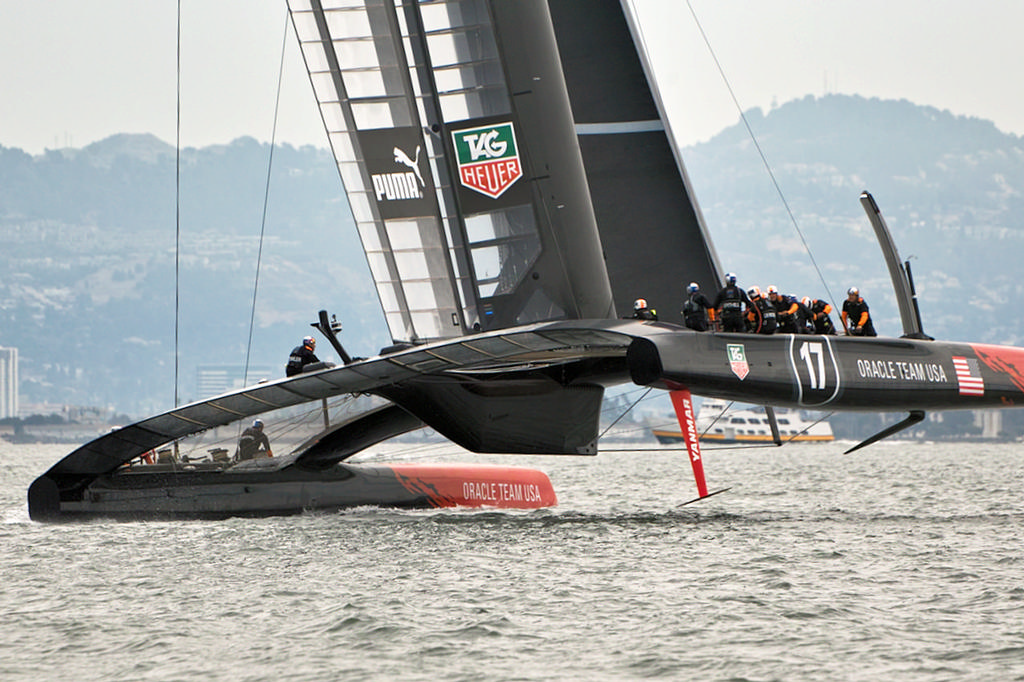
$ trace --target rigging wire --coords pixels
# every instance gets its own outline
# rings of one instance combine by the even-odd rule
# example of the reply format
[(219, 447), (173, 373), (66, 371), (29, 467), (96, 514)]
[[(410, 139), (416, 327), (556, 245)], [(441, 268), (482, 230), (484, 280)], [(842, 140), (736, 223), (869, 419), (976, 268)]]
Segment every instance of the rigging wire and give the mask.
[(727, 76), (699, 20), (690, 0), (685, 0), (697, 27), (735, 106), (753, 144), (789, 217), (818, 276), (823, 285), (830, 300), (836, 301), (813, 254), (800, 228), (793, 212), (760, 145), (738, 100)]
[[(614, 447), (606, 449), (609, 452), (688, 452), (687, 447), (668, 447), (657, 445), (644, 448), (622, 448)], [(773, 442), (768, 444), (759, 444), (728, 446), (717, 446), (709, 447), (702, 444), (701, 449), (702, 453), (706, 452), (724, 450), (749, 449), (765, 449), (769, 448), (774, 449), (777, 447)]]
[(267, 217), (274, 151), (276, 144), (276, 133), (282, 87), (285, 55), (290, 17), (286, 10), (277, 87), (269, 153), (259, 241), (255, 276), (254, 281), (252, 302), (243, 376), (243, 385), (247, 385), (251, 351), (261, 263)]
[[(298, 451), (298, 446), (291, 450), (285, 450), (289, 443), (301, 445), (307, 441), (308, 437), (320, 430), (321, 404), (317, 402), (304, 409), (298, 410), (287, 408), (274, 412), (273, 427), (268, 425), (267, 433), (273, 443), (280, 443), (278, 457), (294, 454)], [(219, 447), (230, 450), (236, 444), (238, 436), (224, 433), (221, 429), (216, 428), (188, 436), (178, 441), (181, 445), (181, 452), (195, 462), (207, 457), (213, 449)], [(353, 412), (359, 410), (359, 402), (363, 396), (353, 395), (344, 395), (332, 401), (329, 407), (332, 417), (332, 423), (339, 423), (351, 417)]]
[[(815, 426), (833, 416), (836, 412), (832, 411), (824, 414), (819, 418), (799, 431), (789, 435), (787, 439), (783, 440), (779, 445), (785, 445), (791, 443), (800, 436), (806, 434)], [(733, 446), (711, 446), (703, 445), (701, 450), (715, 450), (778, 447), (775, 443), (762, 445), (758, 444), (748, 444)], [(702, 440), (718, 421), (726, 417), (735, 405), (735, 401), (730, 401), (726, 406), (699, 435)], [(632, 429), (626, 429), (625, 433), (677, 426), (677, 422), (673, 421), (655, 424), (645, 424)], [(601, 437), (639, 403), (651, 399), (647, 397), (652, 389), (648, 388), (645, 393), (626, 409), (600, 436)], [(629, 452), (658, 451), (685, 450), (685, 448), (673, 448), (660, 447), (656, 448), (640, 448), (636, 449), (614, 448), (615, 451)]]
[(725, 416), (732, 407), (735, 401), (730, 401), (726, 406), (712, 421), (707, 427), (700, 435), (700, 437), (705, 436), (716, 423)]
[(779, 445), (791, 442), (799, 436), (804, 434), (819, 423), (831, 417), (834, 413), (836, 412), (832, 411), (827, 413), (823, 416), (817, 420), (800, 431), (791, 435), (791, 437)]
[(610, 424), (601, 433), (598, 437), (598, 441), (627, 414), (649, 394), (654, 389), (649, 387), (641, 396), (634, 401)]
[(181, 116), (181, 0), (177, 1), (176, 68), (176, 146), (175, 191), (175, 278), (174, 319), (174, 408), (178, 407), (179, 403), (179, 320), (180, 298), (180, 188)]

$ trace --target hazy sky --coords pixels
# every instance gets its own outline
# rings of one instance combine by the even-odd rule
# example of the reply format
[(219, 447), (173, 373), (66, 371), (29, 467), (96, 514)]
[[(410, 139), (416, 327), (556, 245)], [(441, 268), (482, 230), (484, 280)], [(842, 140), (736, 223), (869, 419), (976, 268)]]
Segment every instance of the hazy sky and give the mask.
[[(1024, 91), (1018, 71), (1024, 64), (1024, 2), (1005, 0), (690, 0), (742, 108), (769, 107), (809, 94), (839, 93), (906, 100), (992, 120), (1004, 131), (1024, 135)], [(175, 140), (176, 2), (171, 0), (50, 0), (43, 2), (0, 0), (0, 145), (38, 153), (47, 148), (82, 146), (118, 132), (149, 132), (172, 144)], [(241, 135), (270, 140), (286, 12), (285, 0), (182, 0), (181, 142), (186, 147), (228, 142)], [(684, 145), (704, 140), (739, 118), (685, 0), (633, 0), (668, 100), (677, 136)], [(277, 139), (286, 143), (327, 145), (305, 72), (289, 26), (285, 51), (284, 81)]]

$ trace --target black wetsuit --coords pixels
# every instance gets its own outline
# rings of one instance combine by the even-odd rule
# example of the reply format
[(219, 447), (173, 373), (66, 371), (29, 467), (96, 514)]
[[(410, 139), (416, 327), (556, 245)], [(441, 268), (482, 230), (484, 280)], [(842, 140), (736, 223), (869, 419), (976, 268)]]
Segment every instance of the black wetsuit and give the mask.
[(826, 301), (818, 300), (813, 300), (810, 307), (814, 328), (814, 333), (818, 334), (833, 335), (837, 333), (829, 314), (831, 307)]
[(268, 438), (263, 430), (250, 426), (243, 431), (239, 439), (238, 446), (238, 450), (236, 454), (238, 460), (241, 461), (255, 458), (259, 452), (261, 444), (264, 451), (270, 453), (270, 446)]
[(797, 300), (798, 309), (795, 315), (797, 329), (797, 333), (804, 334), (810, 334), (814, 332), (813, 312), (801, 301)]
[(320, 362), (311, 348), (305, 345), (301, 345), (292, 350), (286, 368), (286, 376), (293, 376), (301, 373), (306, 365)]
[(763, 297), (751, 300), (748, 309), (748, 319), (751, 323), (750, 331), (753, 333), (764, 334), (766, 335), (775, 333), (777, 326), (777, 314), (774, 306), (767, 298)]
[(805, 329), (802, 322), (799, 318), (800, 310), (802, 306), (795, 297), (781, 294), (777, 294), (777, 301), (772, 302), (777, 309), (778, 329), (779, 333), (804, 333)]
[(744, 318), (743, 306), (750, 304), (747, 294), (734, 284), (725, 286), (718, 294), (712, 306), (721, 312), (722, 330), (728, 332), (746, 332), (746, 324)]
[(683, 307), (683, 313), (684, 323), (686, 327), (699, 331), (707, 331), (709, 328), (707, 310), (712, 308), (711, 303), (703, 293), (698, 290), (690, 294)]
[(655, 309), (649, 308), (635, 310), (633, 314), (633, 319), (655, 321), (659, 320)]
[[(851, 301), (848, 299), (844, 301), (842, 310), (844, 318), (844, 322), (848, 325), (849, 333), (853, 335), (875, 337), (877, 334), (874, 328), (869, 312), (868, 306), (862, 297), (858, 297), (856, 301)], [(866, 320), (861, 324), (862, 319)]]

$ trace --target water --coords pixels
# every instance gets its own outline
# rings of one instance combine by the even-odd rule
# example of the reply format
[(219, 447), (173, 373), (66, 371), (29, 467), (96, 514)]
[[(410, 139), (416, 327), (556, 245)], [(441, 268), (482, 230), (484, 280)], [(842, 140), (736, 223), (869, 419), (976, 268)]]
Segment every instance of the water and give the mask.
[(529, 512), (360, 510), (256, 520), (41, 525), (28, 521), (24, 498), (28, 483), (69, 450), (68, 446), (13, 446), (0, 440), (0, 577), (0, 680), (487, 680), (1007, 680), (1024, 679), (1024, 463), (1021, 445), (882, 443), (845, 457), (840, 444), (787, 446), (780, 449), (706, 451), (705, 465), (711, 490), (732, 485), (732, 490), (691, 507), (675, 508), (695, 495), (686, 457), (678, 451), (603, 453), (596, 458), (488, 458), (444, 451), (433, 458), (521, 463), (547, 470), (560, 497), (559, 508)]

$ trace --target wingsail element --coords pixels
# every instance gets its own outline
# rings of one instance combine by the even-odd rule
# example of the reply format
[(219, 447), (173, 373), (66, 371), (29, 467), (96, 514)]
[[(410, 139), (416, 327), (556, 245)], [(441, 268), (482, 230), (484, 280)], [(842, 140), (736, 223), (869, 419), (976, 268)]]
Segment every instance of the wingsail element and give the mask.
[(627, 311), (635, 298), (643, 296), (660, 310), (676, 310), (688, 281), (697, 281), (707, 291), (714, 291), (722, 281), (722, 271), (665, 111), (659, 86), (645, 51), (640, 27), (630, 9), (630, 3), (617, 0), (550, 0), (549, 4), (597, 222), (617, 309)]
[(473, 0), (422, 3), (387, 0), (289, 0), (293, 22), (392, 336), (397, 341), (419, 342), (555, 319), (605, 318), (615, 316), (611, 292), (548, 11), (544, 1), (500, 2)]

